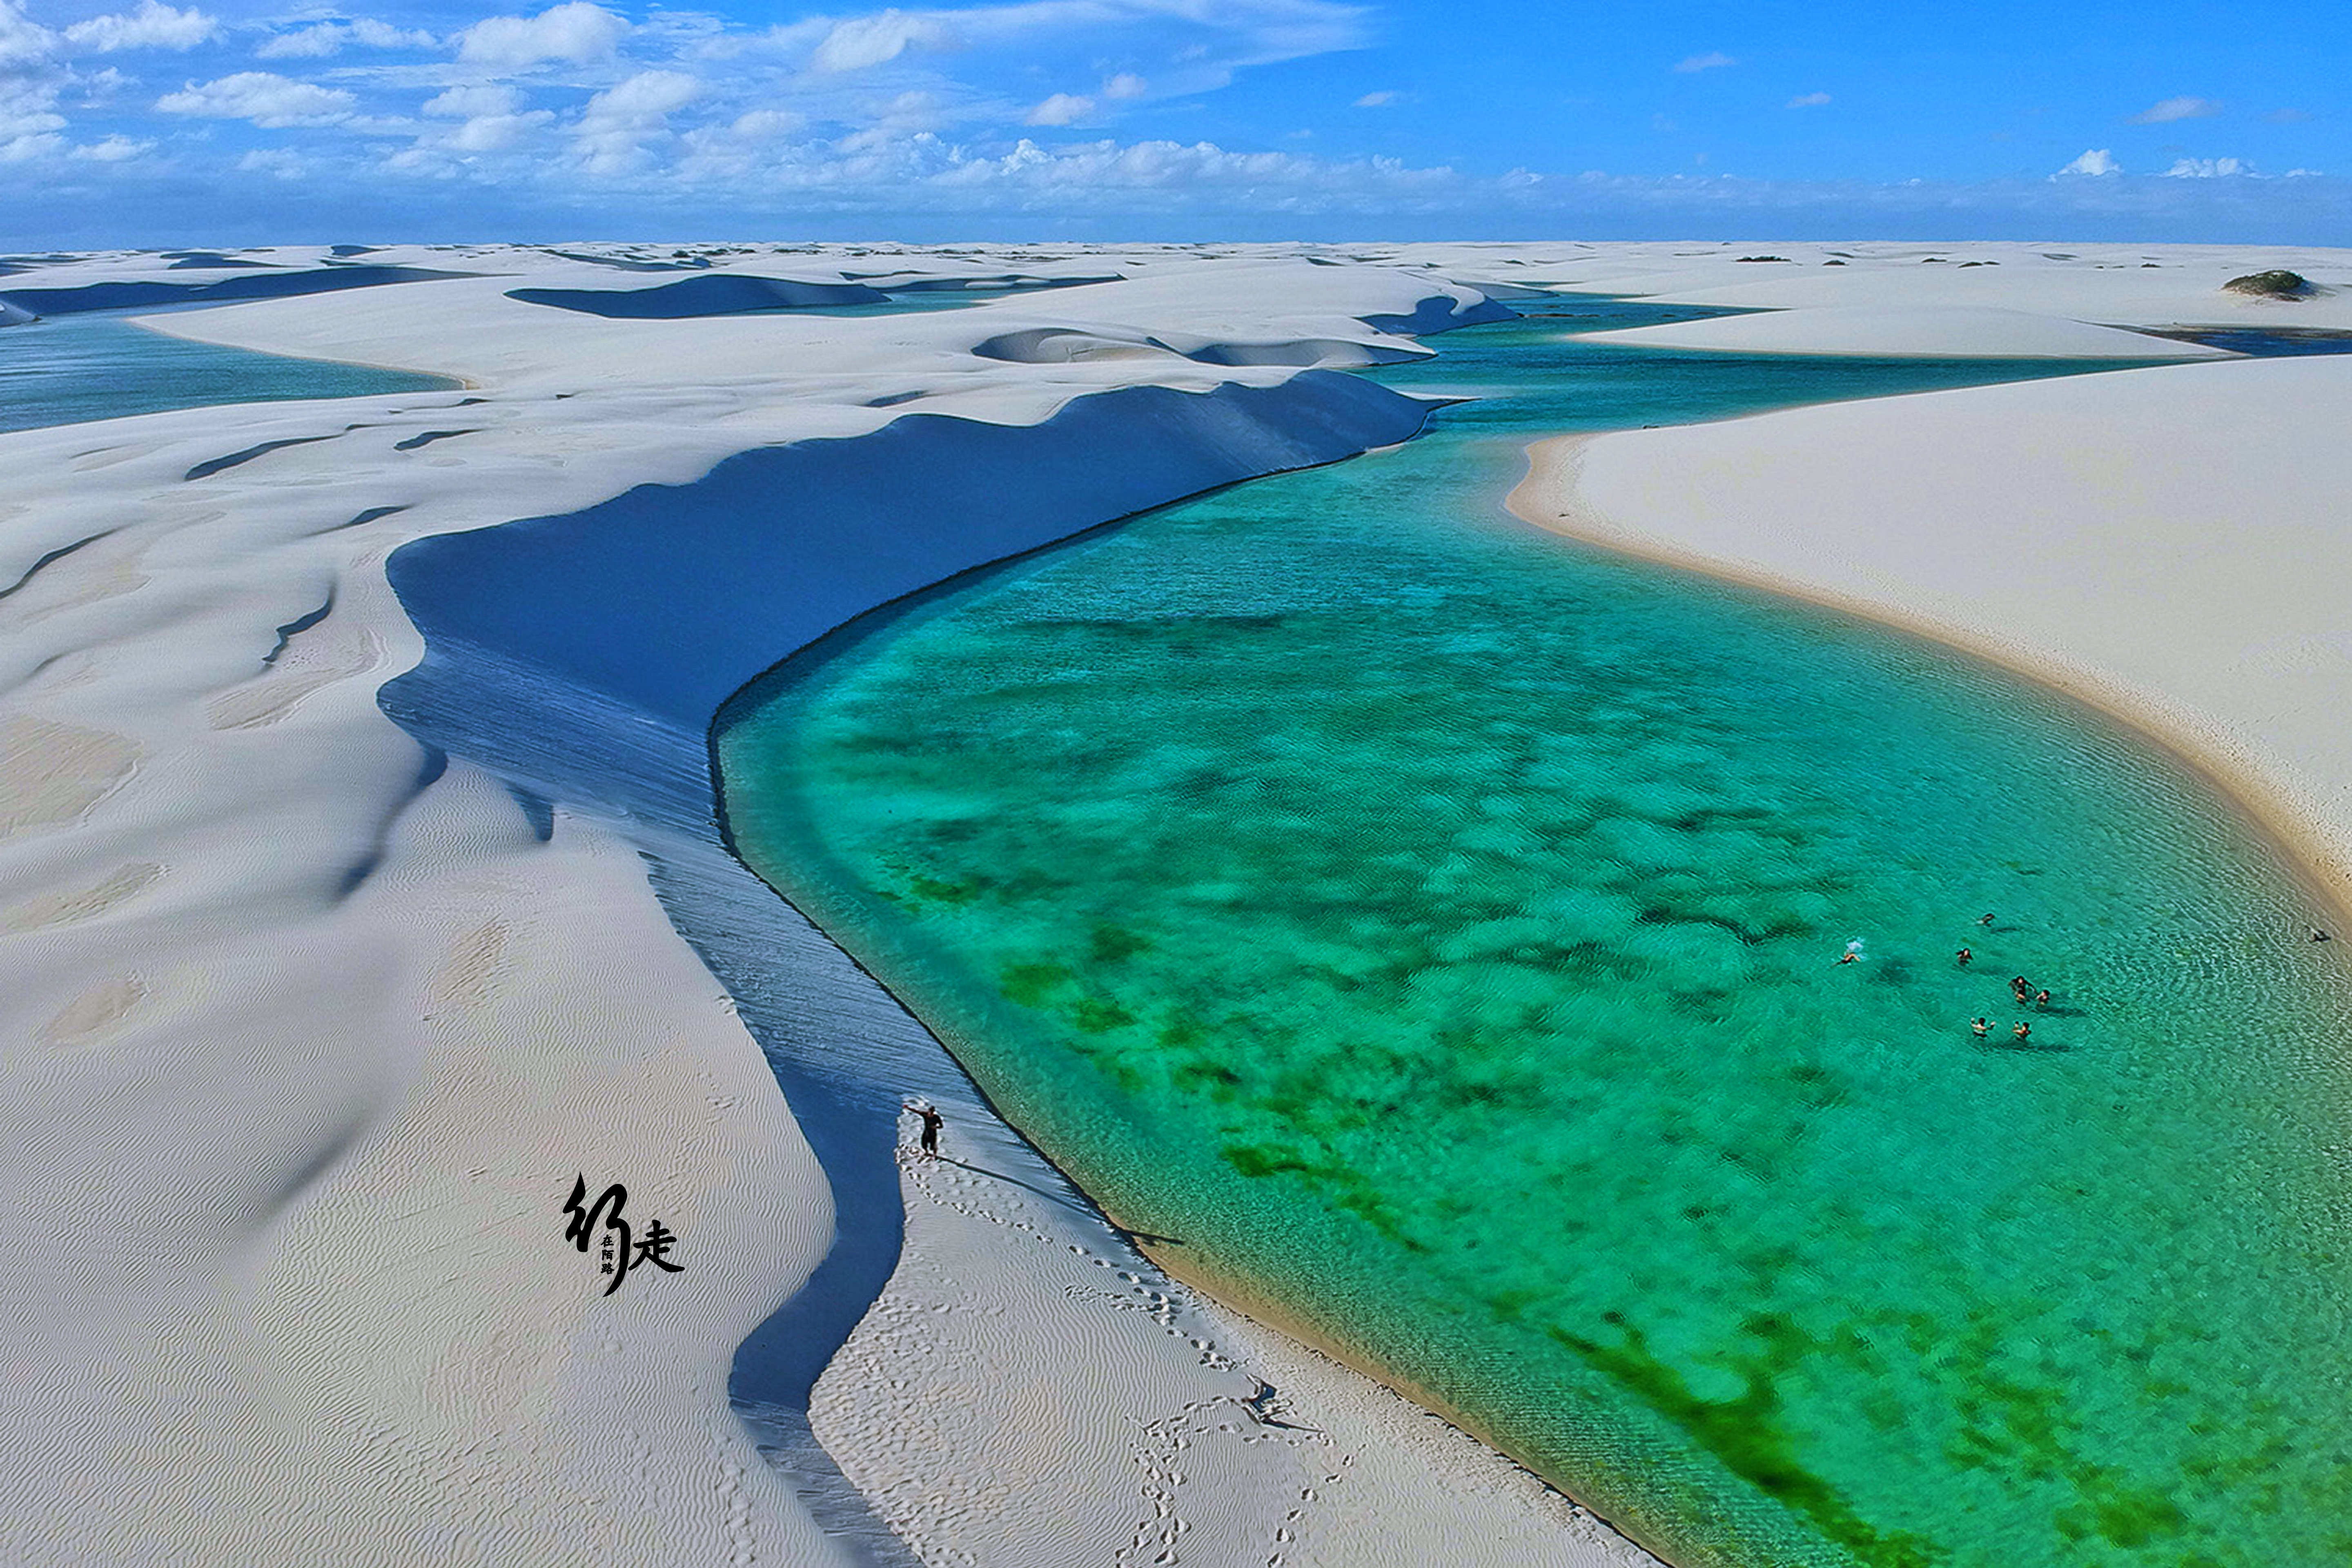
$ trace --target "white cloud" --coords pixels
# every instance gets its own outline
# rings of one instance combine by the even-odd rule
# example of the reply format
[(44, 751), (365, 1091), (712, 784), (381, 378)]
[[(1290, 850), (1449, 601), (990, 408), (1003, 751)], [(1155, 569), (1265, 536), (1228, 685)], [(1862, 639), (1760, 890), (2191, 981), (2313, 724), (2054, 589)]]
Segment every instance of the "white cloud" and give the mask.
[(266, 174), (283, 180), (299, 179), (310, 171), (310, 162), (294, 152), (283, 149), (258, 149), (247, 153), (240, 159), (237, 167), (244, 172)]
[(1149, 93), (1149, 84), (1143, 77), (1131, 73), (1120, 73), (1108, 78), (1102, 86), (1100, 96), (1108, 100), (1126, 100), (1141, 99)]
[(667, 118), (699, 96), (703, 84), (692, 76), (675, 71), (653, 70), (639, 73), (592, 99), (573, 130), (574, 145), (584, 168), (593, 174), (617, 174), (634, 170), (647, 162), (646, 143), (670, 136)]
[(546, 110), (527, 112), (487, 114), (470, 118), (449, 133), (442, 144), (453, 152), (470, 153), (508, 152), (533, 138), (540, 130), (554, 121), (555, 116)]
[(2140, 124), (2166, 123), (2189, 119), (2210, 117), (2220, 113), (2223, 106), (2217, 101), (2196, 97), (2183, 96), (2160, 100), (2137, 115), (2130, 117), (2130, 123)]
[(28, 65), (45, 59), (58, 47), (58, 34), (26, 16), (15, 0), (0, 0), (0, 67)]
[(788, 110), (764, 109), (747, 111), (726, 125), (706, 125), (686, 132), (680, 139), (685, 147), (676, 169), (677, 178), (688, 183), (721, 184), (759, 179), (773, 155), (772, 150), (804, 125), (803, 117)]
[(661, 118), (682, 108), (700, 94), (702, 84), (698, 79), (684, 73), (664, 70), (651, 70), (636, 74), (592, 99), (586, 113), (589, 118), (603, 117), (637, 121)]
[(571, 0), (531, 17), (500, 16), (479, 22), (458, 35), (460, 59), (496, 66), (519, 67), (556, 60), (578, 63), (608, 58), (631, 27), (625, 20), (585, 0)]
[(53, 154), (63, 148), (66, 120), (55, 111), (59, 94), (72, 78), (50, 58), (61, 45), (58, 34), (26, 16), (13, 0), (0, 0), (0, 164), (28, 162)]
[(945, 121), (945, 107), (938, 97), (927, 91), (911, 90), (898, 94), (885, 105), (869, 110), (866, 127), (842, 139), (837, 144), (844, 151), (860, 152), (885, 147), (939, 129)]
[(2066, 176), (2104, 176), (2118, 174), (2123, 171), (2109, 150), (2087, 150), (2059, 171), (2053, 178)]
[(2165, 174), (2164, 178), (2223, 178), (2252, 174), (2253, 170), (2237, 158), (2197, 159), (2184, 157), (2178, 160)]
[(1055, 93), (1034, 107), (1025, 117), (1025, 123), (1034, 126), (1061, 126), (1067, 125), (1090, 114), (1095, 107), (1094, 100), (1087, 96)]
[(1340, 163), (1289, 153), (1231, 153), (1205, 141), (1188, 145), (1161, 140), (1124, 145), (1108, 141), (1047, 152), (1024, 139), (1011, 153), (995, 159), (963, 159), (950, 149), (942, 165), (930, 172), (928, 183), (943, 188), (1004, 186), (1073, 194), (1100, 191), (1180, 191), (1202, 187), (1247, 187), (1255, 199), (1278, 208), (1315, 207), (1339, 195), (1373, 191), (1405, 195), (1457, 187), (1460, 178), (1450, 167), (1412, 168), (1396, 160), (1380, 158)]
[(940, 51), (961, 47), (961, 38), (945, 18), (935, 14), (909, 13), (891, 8), (871, 16), (847, 19), (835, 24), (816, 46), (810, 62), (816, 70), (828, 73), (854, 71), (887, 62), (912, 49)]
[(714, 58), (756, 52), (803, 62), (814, 77), (845, 76), (900, 61), (902, 74), (921, 70), (916, 57), (961, 51), (1075, 50), (1087, 35), (1127, 34), (1110, 58), (1134, 58), (1137, 45), (1168, 63), (1153, 76), (1156, 97), (1212, 90), (1227, 84), (1240, 68), (1358, 47), (1365, 41), (1367, 6), (1338, 0), (1011, 0), (992, 5), (893, 7), (854, 17), (814, 16), (772, 27), (761, 35), (705, 37), (694, 52)]
[(1372, 109), (1391, 106), (1400, 101), (1402, 95), (1394, 90), (1382, 89), (1365, 93), (1353, 101), (1353, 107), (1360, 109)]
[(1685, 58), (1672, 68), (1675, 73), (1692, 74), (1716, 68), (1730, 67), (1737, 63), (1735, 58), (1720, 52), (1710, 52), (1706, 54)]
[(155, 107), (163, 112), (198, 117), (247, 120), (263, 128), (331, 124), (350, 119), (356, 104), (351, 93), (293, 80), (269, 72), (241, 72), (202, 85), (189, 83), (183, 90), (159, 99)]
[(1832, 101), (1832, 95), (1824, 91), (1816, 91), (1797, 96), (1790, 100), (1786, 107), (1791, 110), (1822, 106)]
[(193, 6), (183, 10), (152, 0), (143, 0), (136, 11), (128, 15), (105, 15), (67, 26), (63, 37), (75, 47), (100, 53), (136, 48), (162, 48), (183, 52), (216, 36), (221, 28), (217, 20)]
[(738, 117), (728, 129), (730, 134), (742, 142), (767, 142), (780, 139), (801, 128), (804, 121), (803, 117), (791, 110), (768, 109), (748, 111)]
[[(63, 146), (63, 138), (47, 130), (30, 130), (13, 134), (5, 128), (0, 128), (0, 164), (29, 162), (53, 153)], [(65, 123), (61, 119), (54, 122), (60, 127)]]
[(383, 49), (424, 49), (435, 47), (437, 41), (430, 32), (400, 29), (374, 18), (362, 18), (347, 22), (330, 21), (275, 36), (263, 42), (256, 50), (257, 57), (267, 58), (323, 58), (334, 55), (349, 45)]
[(433, 118), (461, 119), (513, 114), (521, 107), (522, 95), (514, 88), (499, 85), (478, 84), (452, 87), (423, 104), (420, 112)]
[(74, 148), (71, 155), (78, 159), (103, 163), (119, 163), (137, 157), (152, 150), (155, 144), (152, 141), (142, 141), (117, 134), (110, 135), (98, 142)]

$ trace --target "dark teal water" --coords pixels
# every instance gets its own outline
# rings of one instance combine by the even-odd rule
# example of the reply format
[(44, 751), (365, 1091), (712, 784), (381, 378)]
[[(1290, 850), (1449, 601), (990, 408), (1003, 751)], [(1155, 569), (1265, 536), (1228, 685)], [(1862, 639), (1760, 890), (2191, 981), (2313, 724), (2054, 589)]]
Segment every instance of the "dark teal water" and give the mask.
[(91, 313), (44, 320), (0, 330), (0, 432), (199, 406), (457, 389), (460, 383), (446, 378), (330, 362), (289, 358), (184, 341), (133, 325), (121, 316)]
[[(1540, 536), (1498, 511), (1528, 436), (2046, 371), (2045, 367), (1764, 362), (1570, 347), (1537, 321), (1456, 334), (1389, 380), (1488, 389), (1409, 447), (1174, 507), (929, 598), (747, 692), (717, 736), (727, 805), (740, 851), (938, 1029), (1010, 1118), (1179, 1269), (1270, 1309), (1449, 1412), (1680, 1563), (2335, 1568), (2352, 1559), (2351, 974), (2297, 878), (2225, 800), (2135, 737), (2050, 693), (1889, 632)], [(2011, 1001), (2013, 974), (2053, 991), (2046, 1011)]]

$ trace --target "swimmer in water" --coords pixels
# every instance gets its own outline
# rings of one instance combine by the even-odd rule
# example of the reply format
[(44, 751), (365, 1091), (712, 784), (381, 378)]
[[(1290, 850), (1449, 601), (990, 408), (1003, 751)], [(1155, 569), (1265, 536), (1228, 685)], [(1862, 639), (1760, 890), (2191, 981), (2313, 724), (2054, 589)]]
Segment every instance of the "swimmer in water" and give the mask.
[(1982, 1039), (1988, 1037), (1990, 1026), (1987, 1018), (1979, 1016), (1971, 1020), (1970, 1026), (1972, 1034), (1976, 1038)]
[(2012, 1033), (2017, 1041), (2022, 1043), (2030, 1040), (2031, 1027), (2030, 1023), (2021, 1020), (2013, 1027)]
[(1957, 951), (1956, 959), (1958, 966), (1965, 968), (1972, 962), (1972, 952), (1970, 949), (1965, 946)]
[(2037, 991), (2033, 998), (2033, 1005), (2037, 1011), (2046, 1009), (2051, 1000), (2051, 993), (2045, 988)]
[(1993, 913), (1988, 912), (1980, 916), (1978, 923), (1984, 927), (1990, 927), (1994, 922), (1995, 917)]

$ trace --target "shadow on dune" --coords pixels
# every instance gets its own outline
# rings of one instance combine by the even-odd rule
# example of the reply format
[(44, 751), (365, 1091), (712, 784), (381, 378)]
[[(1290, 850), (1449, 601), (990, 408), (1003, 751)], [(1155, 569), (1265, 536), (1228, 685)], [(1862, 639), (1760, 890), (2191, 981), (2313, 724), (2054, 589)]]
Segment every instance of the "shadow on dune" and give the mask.
[[(731, 699), (758, 692), (781, 661), (856, 618), (962, 574), (1034, 551), (1119, 518), (1247, 478), (1336, 460), (1412, 437), (1429, 405), (1343, 374), (1308, 371), (1278, 386), (1188, 394), (1146, 386), (1079, 398), (1040, 425), (1011, 426), (912, 414), (864, 437), (757, 449), (728, 458), (694, 484), (641, 486), (583, 511), (416, 540), (391, 555), (386, 574), (427, 646), (422, 663), (379, 692), (383, 710), (425, 744), (474, 763), (504, 780), (539, 832), (559, 806), (606, 818), (635, 842), (672, 922), (733, 996), (834, 1190), (836, 1235), (820, 1268), (737, 1351), (729, 1392), (770, 1458), (830, 1531), (885, 1563), (910, 1561), (814, 1440), (807, 1414), (812, 1386), (896, 1269), (903, 1216), (897, 1164), (900, 1097), (919, 1091), (975, 1124), (992, 1123), (981, 1095), (918, 1021), (731, 853), (712, 752)], [(1024, 1157), (1012, 1133), (1003, 1157)]]

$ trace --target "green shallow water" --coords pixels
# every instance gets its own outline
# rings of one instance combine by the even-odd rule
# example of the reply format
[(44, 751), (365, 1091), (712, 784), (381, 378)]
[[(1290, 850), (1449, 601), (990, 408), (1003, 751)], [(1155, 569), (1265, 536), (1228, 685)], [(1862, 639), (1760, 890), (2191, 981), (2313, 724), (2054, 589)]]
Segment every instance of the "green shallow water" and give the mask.
[[(1441, 338), (1442, 359), (1383, 378), (1488, 390), (1408, 447), (1174, 507), (935, 595), (779, 669), (725, 714), (718, 748), (739, 847), (936, 1028), (1015, 1124), (1177, 1266), (1260, 1302), (1450, 1411), (1676, 1562), (1693, 1564), (2316, 1565), (2352, 1562), (2352, 1432), (2347, 1432), (2352, 985), (2307, 892), (2227, 803), (2149, 746), (2058, 697), (1893, 633), (1538, 535), (1498, 511), (1527, 436), (2008, 375), (2026, 367), (1771, 363), (1570, 348), (1540, 321)], [(2014, 973), (2054, 992), (2043, 1014), (2011, 1004)]]

